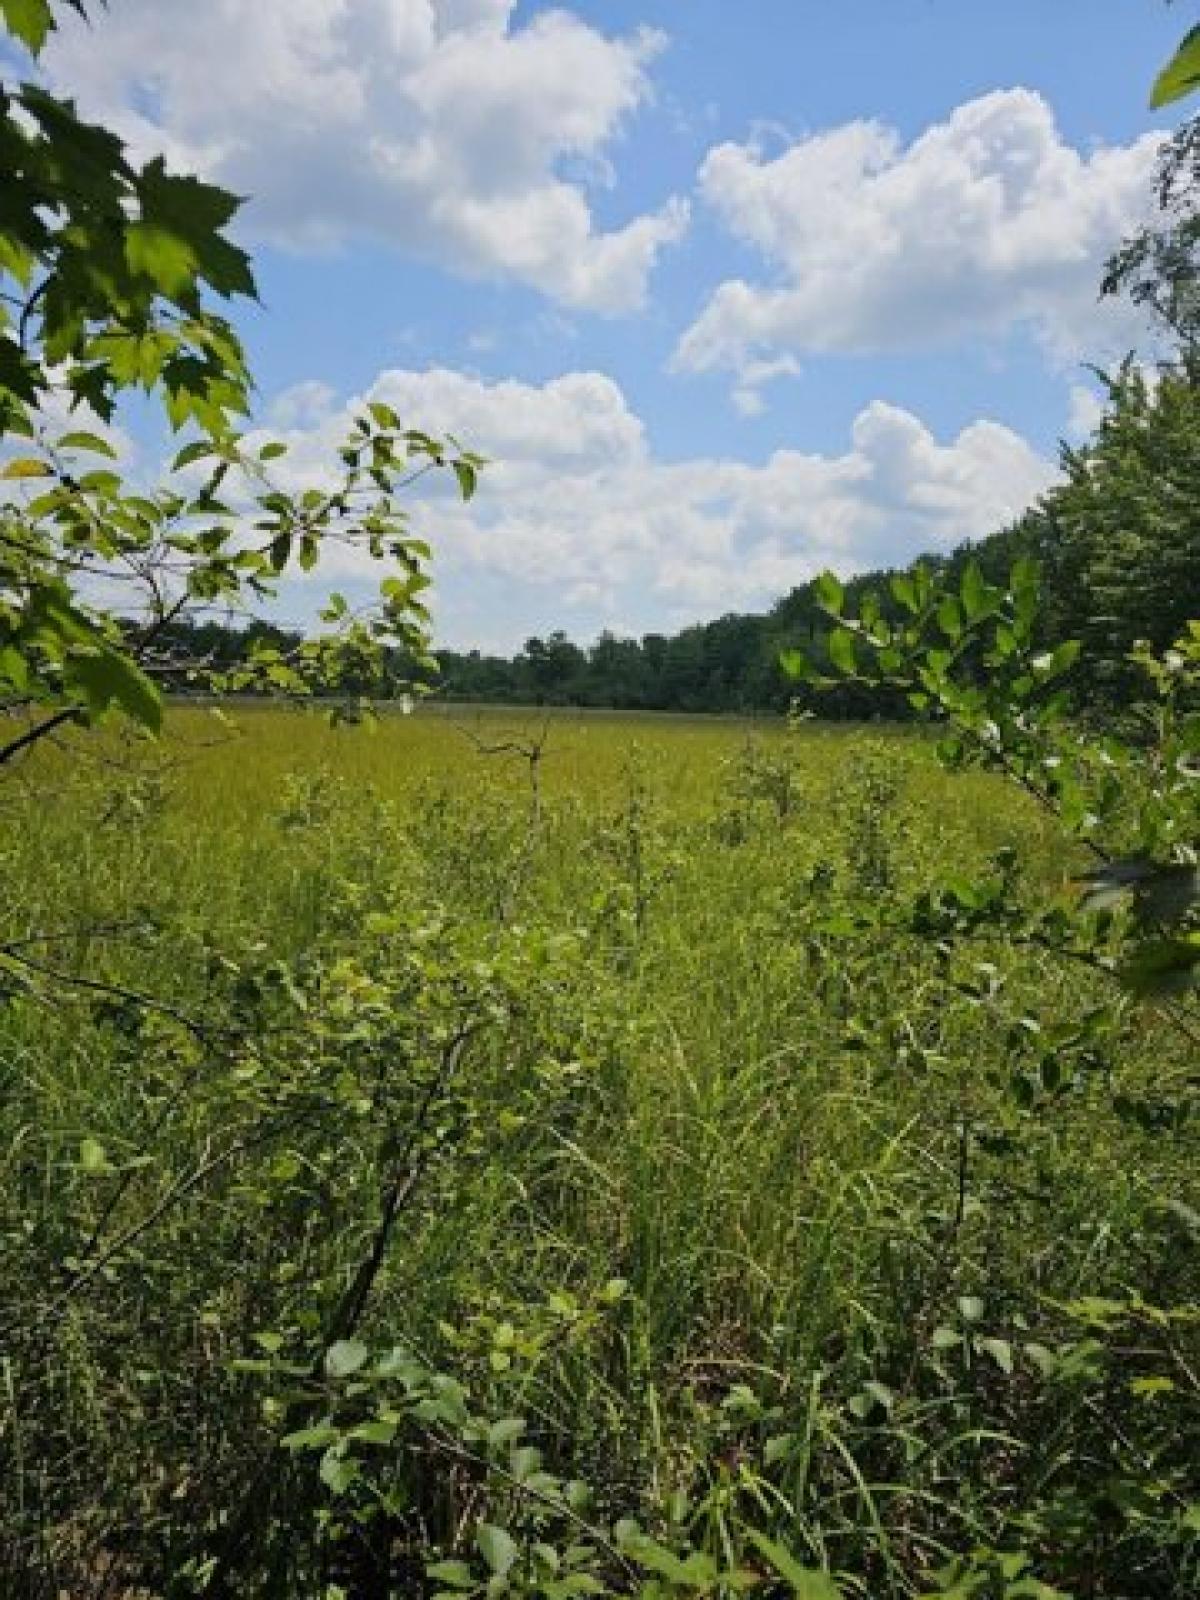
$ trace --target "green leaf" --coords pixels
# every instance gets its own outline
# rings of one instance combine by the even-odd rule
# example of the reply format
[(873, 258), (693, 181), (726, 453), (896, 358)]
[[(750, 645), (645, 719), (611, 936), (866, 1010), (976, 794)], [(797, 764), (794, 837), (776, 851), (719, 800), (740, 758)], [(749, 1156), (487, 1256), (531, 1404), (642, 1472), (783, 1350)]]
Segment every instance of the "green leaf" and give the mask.
[(626, 1553), (642, 1567), (669, 1580), (672, 1584), (707, 1590), (716, 1576), (716, 1569), (711, 1557), (701, 1552), (693, 1552), (684, 1560), (657, 1540), (635, 1530), (619, 1541)]
[(1161, 998), (1185, 993), (1195, 986), (1200, 975), (1200, 931), (1176, 937), (1149, 941), (1140, 946), (1118, 972), (1119, 979), (1131, 993), (1140, 998)]
[(851, 676), (857, 672), (857, 666), (853, 636), (847, 629), (837, 628), (828, 636), (827, 649), (831, 664), (844, 675)]
[(475, 493), (477, 482), (477, 473), (475, 468), (471, 463), (461, 460), (457, 460), (452, 464), (458, 483), (463, 501), (469, 501)]
[(101, 1175), (111, 1170), (106, 1152), (102, 1144), (94, 1138), (88, 1137), (81, 1141), (79, 1149), (79, 1163), (81, 1170), (90, 1175)]
[(499, 1577), (506, 1576), (517, 1560), (520, 1549), (510, 1534), (504, 1529), (493, 1524), (483, 1523), (477, 1528), (476, 1541), (480, 1554), (492, 1573)]
[(67, 686), (81, 691), (91, 714), (98, 717), (115, 705), (132, 719), (154, 732), (160, 731), (162, 720), (162, 702), (157, 688), (130, 657), (109, 646), (71, 651), (64, 665), (64, 681)]
[(884, 1410), (891, 1411), (895, 1404), (895, 1395), (889, 1387), (875, 1380), (868, 1380), (864, 1385), (864, 1389)]
[(1022, 556), (1015, 561), (1010, 571), (1009, 586), (1014, 594), (1022, 594), (1037, 590), (1039, 581), (1039, 568), (1036, 560), (1029, 556)]
[(40, 52), (54, 24), (49, 0), (0, 0), (0, 13), (9, 32), (21, 41), (35, 56)]
[(18, 693), (23, 693), (28, 689), (31, 679), (31, 664), (20, 648), (14, 644), (2, 644), (0, 648), (0, 683), (5, 684)]
[(952, 595), (946, 595), (939, 604), (936, 615), (939, 627), (945, 636), (952, 641), (956, 641), (961, 637), (963, 630), (963, 620), (958, 602)]
[(781, 650), (778, 656), (778, 662), (783, 675), (793, 681), (812, 681), (818, 677), (817, 671), (806, 653), (798, 649)]
[(1154, 1398), (1160, 1395), (1174, 1393), (1177, 1388), (1175, 1381), (1165, 1376), (1158, 1375), (1133, 1379), (1129, 1384), (1130, 1394), (1136, 1398)]
[(1013, 1368), (1013, 1354), (1011, 1344), (1003, 1339), (990, 1337), (979, 1340), (979, 1348), (988, 1354), (1005, 1373), (1011, 1375)]
[(801, 1565), (787, 1549), (755, 1529), (747, 1529), (747, 1536), (750, 1542), (770, 1565), (774, 1571), (791, 1585), (792, 1593), (796, 1600), (841, 1600), (841, 1591), (826, 1571)]
[(813, 589), (818, 605), (834, 615), (841, 615), (844, 602), (844, 588), (833, 572), (825, 572), (814, 581)]
[(1030, 664), (1033, 670), (1041, 680), (1048, 680), (1063, 675), (1074, 665), (1080, 654), (1081, 645), (1079, 640), (1066, 640), (1051, 652), (1046, 652), (1034, 658)]
[(960, 599), (967, 619), (972, 622), (977, 620), (987, 612), (992, 602), (993, 594), (986, 582), (978, 562), (970, 561), (963, 572), (960, 588)]
[(359, 1370), (365, 1364), (369, 1353), (366, 1345), (358, 1340), (339, 1340), (330, 1346), (325, 1355), (325, 1371), (331, 1378), (344, 1378)]
[(509, 1463), (509, 1470), (513, 1478), (519, 1483), (525, 1483), (536, 1473), (540, 1471), (543, 1463), (542, 1453), (534, 1447), (526, 1446), (512, 1451)]
[(58, 448), (64, 450), (82, 450), (103, 455), (114, 460), (118, 458), (118, 453), (108, 441), (96, 434), (84, 431), (74, 431), (63, 435), (57, 441)]
[(318, 1475), (335, 1496), (339, 1496), (349, 1488), (360, 1475), (360, 1469), (353, 1459), (344, 1457), (332, 1449), (323, 1456)]
[(512, 1442), (521, 1436), (526, 1430), (527, 1425), (525, 1419), (518, 1417), (511, 1417), (501, 1419), (492, 1424), (488, 1431), (488, 1441), (490, 1445), (495, 1446)]
[(351, 1437), (364, 1443), (385, 1446), (393, 1443), (397, 1430), (397, 1423), (382, 1418), (378, 1418), (360, 1424), (353, 1429)]
[(958, 1299), (958, 1308), (964, 1322), (971, 1324), (979, 1322), (984, 1315), (985, 1307), (983, 1300), (976, 1296), (963, 1296)]
[(45, 461), (31, 457), (19, 457), (8, 461), (0, 472), (0, 478), (5, 480), (40, 478), (52, 476), (53, 470)]
[(376, 400), (368, 402), (367, 409), (379, 429), (395, 432), (400, 430), (400, 418), (391, 406), (383, 402)]
[[(246, 252), (231, 244), (220, 231), (235, 215), (241, 201), (234, 195), (194, 177), (169, 173), (160, 157), (153, 159), (138, 176), (138, 190), (142, 208), (142, 222), (174, 237), (176, 245), (188, 248), (194, 260), (194, 271), (222, 295), (255, 295), (255, 286)], [(236, 341), (230, 338), (230, 348), (236, 352)]]
[(147, 223), (134, 223), (127, 229), (125, 240), (125, 257), (131, 272), (148, 278), (164, 295), (174, 298), (184, 295), (195, 280), (197, 265), (195, 255), (187, 242), (165, 228)]
[(1200, 24), (1190, 30), (1171, 59), (1158, 75), (1153, 86), (1149, 102), (1151, 109), (1159, 109), (1193, 92), (1200, 84)]
[(263, 445), (258, 452), (259, 460), (265, 462), (280, 458), (288, 452), (288, 445), (280, 441), (272, 441)]
[(188, 466), (207, 458), (215, 453), (217, 446), (210, 440), (204, 439), (191, 442), (182, 447), (177, 453), (172, 464), (172, 470), (179, 471)]
[(476, 1577), (467, 1563), (456, 1560), (434, 1562), (426, 1568), (427, 1576), (438, 1582), (448, 1584), (453, 1588), (468, 1590), (476, 1587)]

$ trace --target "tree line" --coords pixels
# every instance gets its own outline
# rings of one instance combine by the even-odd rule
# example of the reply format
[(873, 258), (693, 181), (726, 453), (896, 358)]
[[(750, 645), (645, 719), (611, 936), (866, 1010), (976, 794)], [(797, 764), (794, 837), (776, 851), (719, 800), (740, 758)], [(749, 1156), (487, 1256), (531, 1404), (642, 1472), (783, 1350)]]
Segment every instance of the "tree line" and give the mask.
[[(1200, 611), (1200, 359), (1186, 340), (1173, 361), (1151, 370), (1129, 362), (1105, 379), (1105, 411), (1088, 441), (1061, 449), (1062, 480), (1011, 525), (945, 555), (925, 555), (919, 564), (954, 583), (972, 560), (991, 582), (1003, 583), (1015, 560), (1030, 556), (1041, 568), (1044, 600), (1043, 643), (1047, 649), (1071, 637), (1082, 641), (1076, 684), (1093, 703), (1120, 704), (1134, 680), (1129, 654), (1141, 640), (1163, 650)], [(827, 718), (901, 717), (913, 714), (902, 696), (854, 679), (798, 686), (780, 664), (789, 651), (802, 650), (819, 665), (827, 661), (828, 620), (815, 581), (795, 588), (764, 614), (731, 613), (672, 634), (648, 633), (637, 639), (605, 632), (589, 645), (576, 644), (561, 630), (530, 638), (512, 656), (436, 648), (423, 663), (401, 649), (391, 653), (385, 690), (413, 685), (461, 701), (717, 713), (785, 710), (793, 701)], [(160, 647), (176, 663), (175, 687), (186, 690), (191, 664), (231, 670), (248, 660), (274, 656), (285, 662), (306, 643), (302, 634), (261, 620), (242, 630), (215, 620), (192, 620), (165, 629)], [(866, 592), (890, 593), (891, 570), (866, 572), (846, 582), (848, 602), (855, 606)], [(378, 675), (358, 680), (352, 670), (338, 686), (338, 693), (379, 693)]]

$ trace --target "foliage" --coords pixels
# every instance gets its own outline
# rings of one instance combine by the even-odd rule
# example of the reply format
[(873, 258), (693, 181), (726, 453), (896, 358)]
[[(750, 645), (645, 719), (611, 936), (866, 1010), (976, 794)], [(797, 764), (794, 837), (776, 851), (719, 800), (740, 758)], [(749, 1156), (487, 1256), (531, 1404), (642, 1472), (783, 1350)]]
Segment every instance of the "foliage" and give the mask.
[[(297, 711), (246, 709), (237, 734), (199, 710), (171, 711), (160, 748), (93, 735), (129, 776), (42, 750), (27, 793), (12, 788), (5, 876), (2, 1147), (12, 1152), (0, 1237), (9, 1382), (2, 1419), (9, 1588), (199, 1592), (636, 1594), (1030, 1595), (1034, 1583), (1093, 1600), (1186, 1593), (1194, 1577), (1196, 1299), (1194, 1048), (1160, 1004), (1136, 1011), (1112, 972), (1143, 938), (1127, 912), (1074, 911), (1058, 902), (1062, 874), (1092, 872), (1065, 827), (1025, 791), (983, 771), (943, 773), (920, 735), (835, 733), (806, 722), (756, 735), (706, 721), (482, 717), (471, 740), (436, 706), (341, 735)], [(486, 752), (545, 739), (535, 832), (526, 761)], [(377, 1272), (359, 1301), (389, 1195), (400, 1194)], [(99, 828), (86, 886), (72, 867)], [(145, 884), (169, 865), (149, 917)], [(118, 781), (128, 802), (105, 822)]]
[[(1073, 683), (1082, 701), (1109, 716), (1127, 702), (1142, 680), (1129, 655), (1138, 640), (1164, 652), (1200, 611), (1200, 452), (1200, 368), (1187, 352), (1152, 373), (1129, 361), (1102, 379), (1106, 407), (1090, 439), (1061, 450), (1062, 479), (1012, 526), (950, 555), (914, 564), (955, 588), (974, 565), (992, 585), (1003, 585), (1015, 561), (1037, 560), (1042, 574), (1035, 638), (1044, 651), (1078, 638), (1083, 653)], [(884, 679), (845, 675), (831, 653), (847, 648), (832, 627), (819, 582), (796, 589), (763, 616), (728, 616), (669, 637), (649, 635), (640, 640), (602, 636), (586, 653), (560, 635), (532, 641), (511, 661), (437, 651), (439, 688), (451, 698), (695, 711), (786, 710), (791, 701), (828, 719), (910, 721), (915, 711), (899, 688)], [(846, 581), (847, 604), (853, 608), (874, 592), (882, 620), (891, 626), (905, 614), (897, 593), (915, 578), (912, 570), (862, 574)], [(810, 657), (823, 669), (819, 691), (790, 680), (783, 666)]]
[(1200, 85), (1200, 26), (1195, 26), (1187, 33), (1172, 57), (1159, 73), (1152, 88), (1150, 102), (1151, 109), (1158, 109), (1190, 94)]
[(1200, 119), (1193, 118), (1184, 123), (1160, 149), (1155, 187), (1158, 216), (1123, 243), (1107, 262), (1101, 292), (1105, 296), (1128, 295), (1133, 303), (1149, 311), (1159, 331), (1187, 352), (1194, 352), (1200, 325), (1200, 217), (1196, 203), (1200, 175)]
[[(1040, 638), (1049, 647), (1077, 636), (1081, 645), (1081, 669), (1074, 680), (1090, 700), (1111, 709), (1136, 695), (1141, 678), (1129, 655), (1141, 640), (1164, 652), (1200, 611), (1200, 546), (1195, 519), (1200, 486), (1195, 446), (1198, 387), (1190, 364), (1163, 370), (1152, 379), (1129, 363), (1108, 382), (1109, 405), (1092, 439), (1079, 448), (1063, 450), (1064, 478), (1024, 520), (1024, 553), (1037, 557), (1043, 566), (1046, 618)], [(1003, 578), (993, 561), (988, 575), (996, 582)]]
[[(340, 472), (317, 488), (276, 476), (285, 445), (234, 426), (248, 404), (249, 376), (234, 332), (207, 302), (255, 292), (248, 259), (225, 233), (239, 202), (216, 187), (168, 172), (159, 159), (136, 167), (115, 134), (81, 121), (72, 106), (27, 83), (0, 91), (0, 160), (7, 175), (0, 225), (0, 422), (7, 450), (0, 464), (0, 705), (18, 728), (0, 747), (1, 764), (67, 722), (93, 722), (114, 708), (150, 730), (160, 724), (162, 679), (222, 689), (259, 685), (295, 692), (341, 687), (348, 675), (376, 690), (387, 671), (386, 643), (419, 662), (424, 658), (428, 546), (411, 534), (396, 493), (431, 467), (451, 467), (465, 496), (473, 491), (479, 458), (412, 428), (381, 402), (370, 402), (338, 452)], [(232, 674), (206, 672), (203, 660), (176, 661), (165, 648), (168, 627), (196, 612), (245, 610), (274, 596), (281, 577), (311, 570), (334, 544), (388, 564), (377, 606), (357, 615), (335, 594), (322, 613), (327, 632), (285, 654), (261, 642)], [(189, 430), (164, 488), (130, 487), (122, 473), (119, 440), (105, 428), (123, 391), (139, 387), (161, 399), (172, 427)], [(19, 0), (4, 11), (10, 27), (31, 49), (41, 48), (53, 18), (44, 0)]]
[[(528, 643), (512, 683), (553, 701), (595, 669), (638, 703), (746, 705), (783, 696), (811, 654), (818, 703), (936, 718), (945, 734), (839, 735), (795, 712), (786, 730), (544, 717), (537, 728), (418, 715), (347, 734), (277, 706), (229, 716), (162, 705), (161, 686), (358, 692), (423, 671), (425, 560), (395, 496), (414, 472), (447, 465), (468, 494), (479, 462), (371, 404), (320, 488), (290, 483), (279, 444), (242, 430), (245, 370), (206, 297), (251, 289), (220, 192), (129, 163), (118, 143), (25, 86), (6, 101), (13, 198), (0, 220), (14, 305), (0, 377), (17, 446), (1, 471), (10, 496), (0, 527), (0, 683), (17, 731), (0, 750), (0, 1150), (0, 1588), (23, 1596), (571, 1597), (864, 1600), (1160, 1600), (1200, 1584), (1200, 1220), (1196, 1200), (1200, 626), (1190, 619), (1191, 379), (1185, 362), (1157, 388), (1121, 373), (1109, 419), (1038, 516), (972, 555), (890, 576), (882, 595), (827, 575), (781, 604), (765, 626), (735, 616), (669, 640), (602, 640), (587, 660), (560, 635)], [(233, 634), (206, 609), (248, 611), (335, 541), (400, 568), (366, 618), (330, 600), (326, 635), (305, 641), (260, 620)], [(109, 406), (140, 382), (187, 428), (166, 490), (133, 493), (107, 465)], [(1136, 583), (1170, 568), (1133, 617), (1145, 636), (1070, 638), (1061, 586), (1117, 606), (1113, 511)], [(1071, 704), (1101, 645), (1140, 694), (1121, 727), (1095, 732)], [(45, 0), (2, 0), (8, 26), (36, 51), (54, 17)], [(1031, 547), (1046, 553), (1052, 605), (1043, 616)], [(70, 431), (50, 421), (60, 401), (89, 409)], [(49, 738), (122, 711), (87, 738)]]
[[(844, 591), (830, 574), (822, 582), (824, 604), (837, 625), (830, 639), (829, 656), (845, 674), (878, 677), (906, 691), (914, 708), (949, 726), (939, 750), (947, 761), (998, 770), (1037, 800), (1093, 857), (1082, 905), (1102, 914), (1127, 903), (1133, 912), (1124, 945), (1114, 957), (1108, 920), (1098, 922), (1091, 942), (1054, 912), (1020, 930), (1020, 937), (1070, 949), (1072, 957), (1113, 964), (1131, 989), (1147, 994), (1187, 989), (1200, 973), (1200, 943), (1191, 930), (1200, 901), (1198, 756), (1200, 752), (1200, 624), (1194, 621), (1161, 659), (1144, 643), (1133, 652), (1131, 664), (1146, 680), (1137, 741), (1089, 734), (1073, 721), (1069, 679), (1080, 657), (1080, 644), (1068, 639), (1049, 651), (1041, 647), (1036, 627), (1039, 603), (1037, 567), (1025, 558), (1014, 565), (1007, 587), (991, 585), (976, 564), (968, 565), (954, 588), (937, 583), (923, 568), (893, 582), (892, 595), (902, 608), (902, 621), (885, 620), (880, 599), (868, 594), (856, 615), (844, 616)], [(987, 895), (977, 908), (985, 922), (1004, 913), (1003, 896)], [(1101, 506), (1107, 499), (1104, 481), (1088, 474)]]
[[(225, 299), (255, 294), (249, 259), (224, 233), (239, 204), (234, 197), (193, 177), (170, 174), (159, 158), (137, 167), (115, 134), (81, 120), (71, 104), (29, 82), (0, 89), (0, 158), (7, 176), (0, 229), (3, 313), (0, 323), (0, 425), (5, 433), (28, 433), (35, 408), (60, 395), (108, 419), (118, 393), (137, 384), (160, 395), (175, 427), (191, 421), (214, 433), (246, 409), (249, 381), (242, 352), (229, 324), (206, 305), (206, 291)], [(40, 50), (54, 22), (48, 0), (9, 0), (3, 20), (30, 50)]]

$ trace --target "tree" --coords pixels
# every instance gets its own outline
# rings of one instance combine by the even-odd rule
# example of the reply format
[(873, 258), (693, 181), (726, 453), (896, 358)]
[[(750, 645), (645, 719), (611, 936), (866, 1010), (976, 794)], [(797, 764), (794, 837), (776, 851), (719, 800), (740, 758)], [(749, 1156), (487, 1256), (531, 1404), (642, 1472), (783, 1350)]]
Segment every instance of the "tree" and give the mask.
[(636, 639), (618, 636), (605, 629), (588, 651), (583, 693), (588, 703), (609, 704), (624, 708), (645, 706), (649, 686), (641, 648)]
[(563, 630), (556, 630), (544, 640), (535, 636), (527, 640), (524, 648), (525, 666), (533, 694), (537, 700), (563, 701), (567, 697), (568, 686), (580, 676), (585, 665), (584, 653), (569, 640)]
[[(172, 625), (216, 607), (244, 618), (273, 597), (284, 574), (312, 569), (330, 543), (350, 546), (387, 565), (376, 605), (357, 613), (335, 594), (321, 615), (326, 632), (287, 651), (263, 644), (233, 674), (209, 673), (212, 688), (264, 685), (292, 692), (386, 679), (389, 646), (425, 662), (429, 547), (410, 534), (397, 492), (431, 468), (452, 467), (464, 497), (473, 492), (479, 458), (406, 425), (389, 406), (372, 401), (354, 422), (338, 454), (339, 474), (332, 487), (299, 487), (271, 477), (287, 447), (245, 429), (251, 383), (237, 335), (212, 303), (255, 294), (249, 259), (226, 233), (240, 203), (232, 194), (152, 160), (139, 167), (112, 131), (82, 121), (72, 105), (27, 82), (0, 85), (0, 421), (6, 458), (0, 464), (0, 709), (12, 732), (0, 738), (1, 766), (67, 722), (91, 723), (115, 709), (152, 730), (161, 719), (161, 681), (180, 670), (164, 649)], [(161, 401), (171, 427), (185, 432), (164, 487), (132, 493), (121, 477), (119, 451), (105, 428), (124, 392), (139, 388)], [(2, 0), (9, 32), (36, 55), (55, 23), (49, 0)], [(63, 0), (82, 16), (84, 0)]]
[(1161, 148), (1154, 190), (1159, 217), (1126, 240), (1107, 262), (1101, 290), (1103, 296), (1126, 294), (1137, 305), (1148, 310), (1155, 322), (1185, 352), (1194, 352), (1200, 339), (1200, 210), (1196, 204), (1200, 189), (1200, 119), (1194, 118), (1185, 123)]
[[(1160, 219), (1129, 238), (1107, 262), (1101, 293), (1106, 296), (1127, 293), (1136, 304), (1145, 306), (1186, 351), (1194, 349), (1200, 330), (1200, 296), (1197, 286), (1200, 263), (1200, 218), (1196, 201), (1200, 176), (1200, 118), (1191, 118), (1161, 147), (1155, 190)], [(1151, 90), (1150, 105), (1155, 110), (1184, 98), (1200, 87), (1200, 28), (1198, 24), (1187, 33), (1172, 58), (1161, 70)]]
[(1126, 692), (1138, 677), (1128, 658), (1140, 640), (1165, 651), (1200, 609), (1200, 393), (1189, 367), (1163, 370), (1155, 382), (1129, 364), (1108, 382), (1109, 406), (1091, 442), (1063, 453), (1066, 481), (1047, 495), (1032, 519), (1039, 528), (1038, 551), (1045, 561), (1053, 601), (1056, 637), (1077, 629), (1088, 657), (1108, 680), (1109, 692)]

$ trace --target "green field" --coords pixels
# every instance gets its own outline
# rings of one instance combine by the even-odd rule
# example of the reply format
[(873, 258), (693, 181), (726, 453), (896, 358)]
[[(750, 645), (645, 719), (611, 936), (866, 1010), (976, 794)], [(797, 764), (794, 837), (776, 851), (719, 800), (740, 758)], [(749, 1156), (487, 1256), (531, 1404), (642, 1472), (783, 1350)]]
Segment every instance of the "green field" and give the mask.
[[(1078, 862), (1034, 805), (988, 776), (944, 774), (923, 736), (696, 719), (428, 709), (348, 730), (287, 710), (173, 711), (163, 742), (114, 736), (39, 753), (3, 790), (3, 1073), (6, 1545), (16, 1572), (36, 1548), (47, 1572), (128, 1572), (181, 1570), (267, 1494), (262, 1476), (290, 1403), (285, 1361), (320, 1334), (370, 1245), (382, 1186), (398, 1161), (416, 1165), (355, 1339), (459, 1380), (488, 1419), (522, 1418), (544, 1469), (591, 1484), (590, 1517), (634, 1515), (723, 1571), (768, 1574), (747, 1529), (839, 1574), (845, 1595), (918, 1595), (950, 1555), (1014, 1540), (1023, 1512), (1113, 1445), (1070, 1388), (1047, 1386), (1051, 1354), (1092, 1339), (1099, 1363), (1169, 1384), (1172, 1357), (1141, 1331), (1105, 1346), (1076, 1297), (1162, 1296), (1180, 1264), (1161, 1205), (1189, 1183), (1195, 1141), (1113, 1113), (1114, 1099), (1187, 1072), (1179, 1037), (1156, 1012), (1132, 1013), (1118, 1049), (1097, 1061), (1068, 1037), (1104, 980), (1044, 955), (880, 930), (870, 920), (951, 876), (981, 876), (1014, 851), (1028, 896), (1053, 901)], [(416, 1436), (407, 1451), (368, 1450), (338, 1489), (323, 1583), (362, 1582), (352, 1593), (424, 1593), (419, 1582), (370, 1586), (384, 1525), (392, 1562), (407, 1537), (453, 1554), (464, 1518), (480, 1511), (532, 1540), (550, 1512), (465, 1448)], [(1014, 1101), (1013, 1082), (1061, 1024), (1062, 1080)], [(266, 1476), (306, 1503), (301, 1448)], [(1097, 1530), (1098, 1554), (1133, 1535), (1120, 1517)], [(336, 1505), (370, 1505), (366, 1523), (338, 1532)], [(732, 1579), (675, 1588), (660, 1593), (740, 1593)], [(1171, 1593), (1151, 1561), (1141, 1595)], [(350, 1389), (330, 1409), (373, 1405)]]

